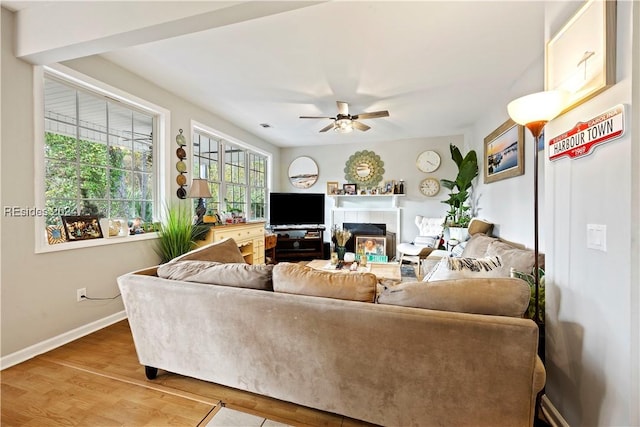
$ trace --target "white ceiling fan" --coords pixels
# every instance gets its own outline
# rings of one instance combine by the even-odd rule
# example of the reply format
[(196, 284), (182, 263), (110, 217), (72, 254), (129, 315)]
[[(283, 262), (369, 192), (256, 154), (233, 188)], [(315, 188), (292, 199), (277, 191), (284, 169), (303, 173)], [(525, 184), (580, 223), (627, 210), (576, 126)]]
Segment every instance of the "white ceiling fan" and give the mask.
[(349, 107), (347, 102), (337, 101), (338, 113), (336, 117), (322, 116), (300, 116), (300, 118), (307, 119), (332, 119), (333, 123), (322, 128), (319, 132), (325, 132), (331, 129), (333, 129), (341, 133), (345, 133), (352, 132), (354, 128), (361, 131), (367, 131), (371, 127), (358, 121), (360, 119), (368, 119), (384, 117), (388, 117), (390, 112), (386, 111), (368, 112), (353, 115), (349, 114)]

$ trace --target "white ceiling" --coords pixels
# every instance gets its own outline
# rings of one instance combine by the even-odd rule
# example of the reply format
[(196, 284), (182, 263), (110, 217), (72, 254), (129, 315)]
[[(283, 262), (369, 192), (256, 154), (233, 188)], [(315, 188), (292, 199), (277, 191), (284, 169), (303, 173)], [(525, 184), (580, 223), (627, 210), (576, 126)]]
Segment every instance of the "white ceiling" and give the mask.
[[(334, 144), (347, 142), (372, 143), (410, 138), (459, 134), (482, 117), (488, 106), (495, 108), (495, 99), (504, 99), (512, 85), (532, 63), (539, 60), (544, 50), (543, 2), (503, 1), (337, 1), (317, 4), (294, 10), (105, 53), (105, 58), (218, 115), (277, 146), (283, 147)], [(318, 133), (330, 120), (299, 120), (300, 115), (336, 116), (336, 100), (349, 102), (351, 114), (388, 109), (390, 117), (362, 121), (372, 128), (366, 132), (355, 131), (350, 134)], [(264, 130), (260, 123), (267, 123), (272, 126)]]

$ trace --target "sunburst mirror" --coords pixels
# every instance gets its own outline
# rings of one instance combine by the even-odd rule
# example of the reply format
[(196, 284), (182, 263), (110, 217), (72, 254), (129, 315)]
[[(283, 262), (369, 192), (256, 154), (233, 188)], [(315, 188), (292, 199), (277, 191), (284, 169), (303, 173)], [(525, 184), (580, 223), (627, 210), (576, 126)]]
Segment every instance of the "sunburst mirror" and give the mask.
[(347, 161), (344, 169), (345, 175), (345, 179), (350, 183), (354, 183), (364, 187), (375, 187), (380, 182), (385, 171), (383, 167), (384, 163), (379, 156), (372, 151), (364, 150), (354, 153)]

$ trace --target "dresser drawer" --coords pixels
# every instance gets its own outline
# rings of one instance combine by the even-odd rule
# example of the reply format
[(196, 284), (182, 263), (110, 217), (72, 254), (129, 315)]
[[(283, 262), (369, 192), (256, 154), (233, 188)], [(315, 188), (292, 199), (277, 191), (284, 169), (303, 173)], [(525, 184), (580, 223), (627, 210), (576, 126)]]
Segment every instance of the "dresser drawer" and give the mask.
[(261, 238), (264, 234), (264, 228), (262, 224), (259, 225), (251, 226), (235, 226), (227, 228), (213, 229), (213, 241), (218, 241), (227, 238), (233, 238), (238, 244), (256, 238)]

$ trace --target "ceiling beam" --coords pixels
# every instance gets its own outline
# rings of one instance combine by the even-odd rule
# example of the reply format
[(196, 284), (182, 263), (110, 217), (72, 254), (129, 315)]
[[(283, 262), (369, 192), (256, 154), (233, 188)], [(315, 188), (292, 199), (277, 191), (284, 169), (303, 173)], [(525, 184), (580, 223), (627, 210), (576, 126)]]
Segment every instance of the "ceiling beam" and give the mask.
[(262, 1), (240, 2), (205, 1), (183, 1), (75, 2), (57, 2), (53, 1), (38, 7), (26, 7), (16, 11), (16, 56), (30, 63), (44, 65), (106, 52), (255, 19), (315, 5), (325, 1)]

